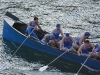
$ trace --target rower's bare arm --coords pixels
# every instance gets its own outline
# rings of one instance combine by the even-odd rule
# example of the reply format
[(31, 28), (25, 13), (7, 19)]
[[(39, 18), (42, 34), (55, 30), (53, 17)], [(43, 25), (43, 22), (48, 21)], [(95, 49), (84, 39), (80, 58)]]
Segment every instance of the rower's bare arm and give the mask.
[(82, 42), (84, 38), (82, 36), (79, 41), (79, 46), (83, 45), (82, 44)]
[(75, 44), (76, 44), (76, 43), (73, 37), (71, 37), (72, 42)]
[(37, 25), (40, 30), (42, 30), (41, 26), (38, 24)]
[(63, 31), (60, 29), (62, 37), (64, 37)]
[(48, 36), (46, 34), (45, 37), (44, 36), (46, 44), (48, 43)]
[(77, 52), (79, 56), (81, 55), (80, 52), (82, 51), (83, 47), (82, 45), (81, 45), (78, 50), (78, 52)]
[(64, 41), (64, 37), (63, 37), (60, 43), (60, 50), (62, 50), (62, 46)]
[(94, 45), (90, 43), (90, 44), (92, 48), (92, 52), (94, 52), (95, 46)]

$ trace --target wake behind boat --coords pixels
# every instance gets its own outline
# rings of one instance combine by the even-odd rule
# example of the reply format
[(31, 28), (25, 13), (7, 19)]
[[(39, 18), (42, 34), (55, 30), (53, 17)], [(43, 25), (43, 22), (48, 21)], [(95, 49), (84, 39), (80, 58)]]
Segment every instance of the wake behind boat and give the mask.
[[(2, 33), (3, 38), (7, 39), (7, 40), (21, 44), (27, 36), (26, 37), (25, 33), (27, 26), (28, 25), (24, 23), (19, 20), (20, 19), (12, 15), (8, 12), (5, 14), (14, 20), (8, 19), (4, 19), (3, 34)], [(59, 50), (59, 49), (51, 47), (52, 46), (46, 45), (44, 44), (40, 41), (43, 37), (45, 33), (41, 33), (41, 31), (39, 31), (38, 35), (36, 36), (38, 36), (40, 40), (38, 40), (33, 37), (32, 38), (28, 38), (24, 43), (23, 45), (24, 45), (29, 47), (34, 49), (32, 50), (36, 50), (47, 53), (48, 54), (50, 54), (54, 56), (58, 56), (63, 52)], [(83, 56), (77, 56), (79, 55), (69, 52), (66, 53), (62, 56), (61, 57), (62, 59), (77, 63), (84, 63), (85, 59), (87, 58)], [(84, 64), (88, 66), (96, 69), (100, 69), (100, 61), (98, 60), (94, 60), (96, 59), (89, 58), (87, 62)]]

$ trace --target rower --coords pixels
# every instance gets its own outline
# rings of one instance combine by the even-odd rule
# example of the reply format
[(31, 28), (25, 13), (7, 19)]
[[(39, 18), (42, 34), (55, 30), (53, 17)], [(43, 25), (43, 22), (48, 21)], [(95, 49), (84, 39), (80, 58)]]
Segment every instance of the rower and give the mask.
[[(73, 38), (73, 37), (70, 36), (69, 33), (66, 33), (66, 34), (62, 39), (60, 42), (60, 50), (68, 50), (69, 48), (69, 51), (76, 53), (78, 53), (76, 51), (72, 46), (72, 41), (75, 45), (75, 42)], [(70, 48), (71, 48), (71, 49), (70, 50)]]
[[(40, 26), (38, 22), (38, 18), (37, 17), (34, 17), (34, 20), (29, 23), (25, 33), (26, 32), (29, 35), (32, 32), (32, 34), (31, 35), (36, 38), (38, 39), (37, 35), (34, 33), (34, 31), (32, 32), (33, 28), (34, 30), (38, 30), (38, 28), (41, 30), (43, 29)], [(37, 27), (39, 27), (37, 28)]]
[(45, 35), (41, 41), (42, 41), (42, 43), (49, 45), (53, 47), (57, 47), (58, 49), (59, 45), (58, 47), (59, 43), (57, 43), (57, 40), (56, 40), (54, 35), (52, 34), (45, 34)]
[(89, 38), (90, 34), (89, 32), (86, 32), (80, 36), (75, 38), (76, 45), (73, 44), (74, 48), (77, 50), (78, 50), (80, 46), (81, 46), (84, 41), (84, 40)]
[(59, 36), (61, 33), (62, 37), (64, 37), (63, 33), (61, 29), (60, 24), (57, 24), (56, 27), (57, 28), (52, 31), (52, 34), (54, 34), (56, 40), (59, 41), (60, 41), (60, 37)]
[[(85, 39), (84, 44), (82, 44), (79, 48), (77, 52), (79, 56), (84, 56), (88, 57), (90, 55), (90, 51), (91, 52), (93, 53), (94, 49), (94, 45), (93, 44), (88, 41), (90, 40), (86, 40)], [(90, 57), (94, 57), (94, 56), (92, 53)], [(90, 50), (91, 48), (91, 51)]]

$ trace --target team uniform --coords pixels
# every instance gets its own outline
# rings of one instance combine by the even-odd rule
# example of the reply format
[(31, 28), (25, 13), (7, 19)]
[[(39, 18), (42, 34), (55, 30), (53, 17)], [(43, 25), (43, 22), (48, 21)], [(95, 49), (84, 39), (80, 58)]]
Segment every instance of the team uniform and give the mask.
[(36, 38), (38, 39), (37, 35), (34, 33), (34, 31), (32, 32), (32, 30), (34, 29), (35, 30), (35, 27), (38, 25), (36, 24), (32, 21), (31, 23), (30, 21), (30, 26), (32, 26), (34, 28), (29, 27), (26, 29), (26, 33), (29, 35), (31, 32), (33, 33), (31, 34), (31, 35)]
[(64, 40), (62, 46), (63, 51), (64, 50), (69, 49), (70, 52), (72, 49), (72, 40), (70, 36), (69, 37), (69, 33), (66, 33), (66, 36), (62, 39)]
[(86, 54), (90, 54), (90, 52), (88, 51), (91, 47), (90, 46), (86, 46), (83, 44), (82, 43), (83, 48), (81, 52), (81, 55), (85, 56), (83, 55)]
[(63, 50), (67, 48), (69, 49), (73, 46), (71, 46), (71, 41), (70, 37), (65, 37), (64, 40), (65, 38), (63, 45)]
[[(54, 38), (56, 37), (52, 34), (46, 34), (41, 41), (43, 42), (41, 43), (47, 44), (49, 44), (49, 43), (53, 37)], [(48, 40), (47, 43), (46, 42), (46, 41), (45, 37), (48, 36)]]
[(54, 29), (54, 35), (56, 40), (59, 41), (60, 41), (59, 33), (60, 35), (61, 31), (60, 30)]

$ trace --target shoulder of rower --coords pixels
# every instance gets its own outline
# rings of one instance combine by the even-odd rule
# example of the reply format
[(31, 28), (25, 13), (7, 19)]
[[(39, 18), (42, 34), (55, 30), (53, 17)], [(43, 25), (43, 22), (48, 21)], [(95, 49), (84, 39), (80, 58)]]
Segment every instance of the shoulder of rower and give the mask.
[(91, 42), (90, 44), (89, 42), (90, 46), (94, 46)]
[(29, 24), (30, 25), (34, 22), (32, 21), (30, 21)]
[(66, 37), (65, 36), (61, 39), (64, 40), (65, 40)]

